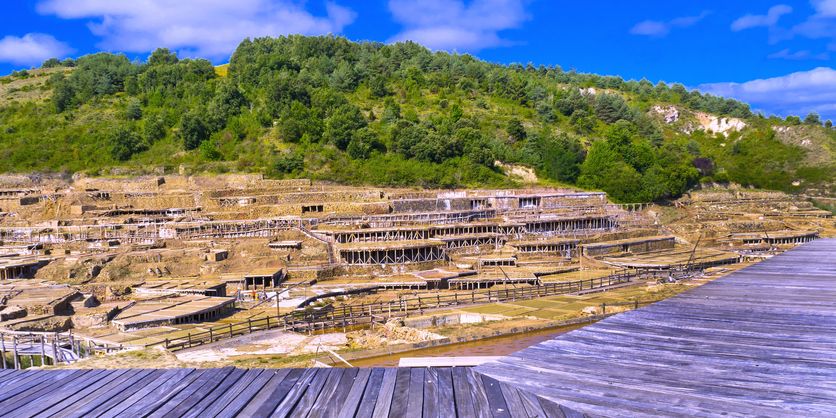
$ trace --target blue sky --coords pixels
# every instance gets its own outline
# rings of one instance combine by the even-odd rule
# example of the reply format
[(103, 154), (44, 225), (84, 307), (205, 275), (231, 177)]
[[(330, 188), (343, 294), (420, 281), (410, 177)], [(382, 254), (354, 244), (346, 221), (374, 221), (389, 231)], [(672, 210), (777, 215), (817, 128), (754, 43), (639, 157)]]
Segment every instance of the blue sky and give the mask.
[(217, 63), (225, 62), (240, 40), (246, 37), (299, 33), (308, 35), (334, 33), (356, 40), (391, 42), (410, 38), (432, 49), (471, 53), (492, 62), (559, 65), (567, 69), (655, 81), (681, 82), (686, 86), (745, 100), (758, 110), (783, 115), (816, 111), (824, 117), (836, 119), (836, 0), (770, 1), (595, 1), (577, 2), (565, 0), (370, 0), (362, 1), (340, 0), (177, 0), (24, 0), (4, 3), (4, 12), (0, 18), (0, 74), (36, 65), (51, 56), (72, 57), (102, 50), (126, 53), (131, 58), (144, 59), (151, 50), (165, 45), (185, 56), (205, 57)]

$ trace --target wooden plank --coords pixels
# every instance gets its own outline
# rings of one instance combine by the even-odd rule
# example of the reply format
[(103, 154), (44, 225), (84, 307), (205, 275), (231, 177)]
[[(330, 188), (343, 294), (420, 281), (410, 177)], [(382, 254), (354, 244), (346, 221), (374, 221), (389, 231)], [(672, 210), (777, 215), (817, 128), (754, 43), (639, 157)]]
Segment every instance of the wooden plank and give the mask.
[(209, 393), (233, 371), (232, 366), (219, 369), (211, 369), (190, 384), (189, 390), (183, 390), (148, 416), (154, 418), (165, 417), (180, 417), (195, 403), (196, 403)]
[(58, 371), (26, 371), (27, 375), (23, 376), (11, 383), (10, 383), (0, 391), (0, 401), (3, 401), (14, 396), (19, 393), (30, 389), (37, 386), (43, 382), (51, 382), (57, 377), (58, 379), (71, 373), (71, 370), (60, 370)]
[(468, 368), (460, 368), (456, 367), (451, 370), (451, 375), (453, 383), (453, 391), (457, 416), (462, 417), (472, 417), (477, 415), (474, 405), (474, 401), (467, 373)]
[[(51, 402), (56, 402), (64, 399), (70, 396), (74, 393), (75, 388), (83, 388), (92, 380), (107, 372), (104, 370), (77, 370), (75, 373), (47, 384), (43, 383), (26, 391), (20, 393), (14, 397), (0, 403), (0, 408), (4, 413), (5, 416), (30, 416), (35, 413), (27, 413), (26, 409), (37, 409), (39, 404), (32, 404), (32, 399), (58, 399)], [(47, 406), (52, 404), (47, 400)]]
[(481, 378), (486, 396), (487, 397), (491, 415), (496, 418), (511, 418), (508, 406), (498, 381), (490, 377), (482, 375)]
[[(99, 376), (108, 373), (104, 370), (88, 370), (86, 373), (73, 379), (63, 380), (41, 389), (40, 393), (30, 393), (26, 395), (21, 394), (23, 401), (16, 405), (5, 404), (4, 411), (4, 416), (32, 416), (56, 403), (63, 401), (74, 394), (74, 390), (62, 390), (62, 386), (72, 382), (72, 389), (84, 390), (91, 383), (95, 381)], [(29, 401), (37, 397), (40, 401), (36, 403)]]
[(396, 369), (396, 375), (391, 404), (389, 411), (388, 416), (394, 418), (402, 418), (407, 414), (407, 410), (409, 398), (409, 389), (411, 377), (411, 369), (402, 368), (400, 369)]
[[(325, 410), (334, 406), (330, 404), (330, 398), (336, 390), (346, 371), (346, 369), (340, 368), (333, 368), (325, 382), (316, 399), (307, 412), (307, 417), (321, 417)], [(300, 414), (306, 411), (302, 410), (295, 411)]]
[(182, 413), (181, 417), (191, 417), (198, 416), (206, 409), (233, 387), (244, 375), (248, 373), (248, 370), (236, 368), (219, 383), (210, 393), (193, 403), (189, 400), (184, 401), (184, 404), (192, 404), (187, 410)]
[(307, 382), (306, 389), (296, 404), (291, 410), (294, 416), (306, 416), (313, 406), (329, 376), (335, 369), (333, 368), (319, 368), (309, 381)]
[(335, 389), (331, 394), (328, 399), (320, 399), (319, 401), (326, 404), (327, 406), (320, 414), (310, 415), (326, 418), (336, 418), (342, 410), (348, 408), (345, 404), (346, 398), (354, 385), (359, 369), (355, 368), (350, 368), (345, 370)]
[(170, 369), (166, 370), (158, 377), (157, 381), (138, 391), (120, 403), (112, 406), (110, 409), (103, 413), (100, 417), (108, 418), (118, 416), (127, 416), (136, 415), (149, 409), (151, 405), (163, 402), (182, 388), (199, 376), (203, 372), (190, 368), (188, 369)]
[(388, 417), (390, 413), (395, 391), (396, 382), (399, 369), (390, 368), (385, 369), (378, 396), (373, 413), (373, 418), (381, 418)]
[[(350, 418), (354, 416), (359, 417), (368, 417), (374, 415), (375, 407), (380, 397), (381, 388), (383, 384), (384, 376), (386, 369), (378, 368), (372, 369), (365, 389), (362, 394), (361, 399), (355, 415), (347, 415), (342, 418)], [(388, 405), (385, 412), (388, 416)]]
[[(507, 410), (512, 418), (528, 418), (529, 414), (517, 390), (509, 385), (497, 382), (494, 380), (499, 386), (502, 396), (504, 399), (507, 406)], [(483, 381), (485, 378), (483, 375)]]
[(322, 369), (312, 368), (308, 369), (304, 369), (302, 374), (295, 384), (274, 411), (272, 416), (290, 416), (290, 415), (298, 402), (307, 391), (311, 382)]
[[(329, 417), (348, 418), (354, 417), (359, 407), (368, 383), (374, 369), (366, 368), (358, 370), (351, 387), (340, 410), (338, 415), (334, 415), (329, 413)], [(370, 416), (372, 411), (370, 411), (366, 416)]]
[(429, 367), (424, 370), (423, 406), (422, 417), (439, 417), (439, 385), (438, 368), (433, 367)]
[[(520, 396), (527, 413), (527, 416), (532, 417), (544, 417), (548, 416), (545, 411), (542, 407), (538, 398), (528, 392), (522, 391), (516, 390)], [(555, 417), (558, 418), (563, 418), (561, 417)]]
[(449, 368), (445, 367), (435, 369), (437, 372), (437, 380), (438, 384), (437, 389), (438, 394), (436, 403), (438, 412), (437, 415), (440, 418), (456, 416), (455, 397), (453, 386), (453, 381), (452, 372), (454, 368)]
[(410, 371), (410, 377), (407, 402), (406, 418), (421, 418), (423, 411), (425, 380), (424, 378), (426, 369), (424, 368), (412, 368)]
[(265, 370), (254, 379), (247, 384), (243, 389), (230, 399), (227, 399), (225, 404), (218, 405), (221, 409), (217, 415), (220, 416), (234, 416), (244, 409), (258, 392), (271, 380), (277, 375), (278, 371), (275, 369), (273, 370)]
[(85, 385), (74, 384), (73, 390), (69, 396), (64, 396), (60, 398), (52, 397), (42, 397), (37, 403), (26, 409), (27, 416), (53, 416), (59, 413), (66, 413), (67, 410), (72, 409), (84, 403), (87, 398), (95, 399), (101, 396), (109, 390), (112, 386), (117, 385), (121, 382), (129, 379), (144, 371), (137, 369), (120, 369), (118, 370), (109, 370), (102, 375), (96, 375), (91, 377)]
[(465, 372), (466, 380), (473, 399), (473, 407), (475, 412), (475, 416), (482, 417), (492, 417), (493, 415), (491, 411), (486, 391), (480, 375), (475, 374), (472, 369), (467, 369)]
[(43, 379), (36, 380), (27, 385), (19, 387), (6, 388), (0, 395), (3, 400), (0, 403), (0, 411), (14, 410), (10, 406), (21, 400), (26, 401), (36, 394), (41, 393), (46, 389), (62, 385), (66, 382), (74, 379), (83, 375), (88, 370), (60, 370), (62, 371), (49, 372), (45, 373)]
[(270, 378), (267, 371), (260, 369), (250, 369), (236, 382), (212, 403), (206, 406), (200, 416), (217, 416), (225, 408), (236, 399), (239, 395), (256, 382), (255, 384), (262, 384)]
[(281, 369), (281, 371), (272, 377), (253, 398), (239, 414), (239, 416), (248, 417), (269, 416), (280, 403), (302, 373), (297, 369)]
[(147, 370), (149, 373), (140, 379), (135, 381), (130, 380), (117, 385), (108, 386), (109, 390), (100, 396), (96, 397), (88, 397), (62, 411), (56, 413), (56, 417), (82, 417), (91, 415), (94, 410), (98, 413), (103, 413), (115, 406), (120, 404), (140, 390), (149, 390), (159, 384), (161, 384), (160, 378), (165, 372), (165, 370), (158, 369), (156, 370)]

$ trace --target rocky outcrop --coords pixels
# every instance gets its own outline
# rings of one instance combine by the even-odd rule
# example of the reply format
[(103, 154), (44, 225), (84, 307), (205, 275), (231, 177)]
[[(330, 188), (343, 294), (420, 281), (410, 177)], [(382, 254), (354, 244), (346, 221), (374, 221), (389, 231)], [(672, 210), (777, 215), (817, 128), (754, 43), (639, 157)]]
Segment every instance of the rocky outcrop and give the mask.
[(679, 110), (674, 106), (666, 106), (654, 105), (650, 110), (660, 115), (667, 124), (671, 124), (676, 122), (679, 120), (680, 116)]
[(702, 112), (689, 112), (680, 110), (678, 107), (671, 105), (665, 106), (659, 105), (655, 105), (650, 109), (650, 113), (660, 116), (666, 124), (674, 124), (681, 121), (683, 122), (681, 130), (687, 134), (700, 130), (711, 133), (727, 136), (731, 133), (743, 130), (748, 125), (742, 119), (730, 117), (721, 117)]

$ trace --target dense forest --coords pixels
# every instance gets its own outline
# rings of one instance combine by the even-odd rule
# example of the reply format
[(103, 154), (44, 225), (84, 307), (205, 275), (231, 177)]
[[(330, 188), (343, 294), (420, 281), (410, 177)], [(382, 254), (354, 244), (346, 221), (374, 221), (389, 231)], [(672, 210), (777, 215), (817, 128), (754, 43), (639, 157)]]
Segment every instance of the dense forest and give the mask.
[[(752, 114), (747, 104), (686, 89), (683, 85), (635, 81), (532, 65), (496, 65), (465, 55), (432, 52), (414, 43), (355, 43), (339, 37), (290, 36), (242, 41), (227, 66), (217, 67), (203, 59), (180, 59), (166, 48), (154, 51), (145, 63), (132, 62), (123, 55), (100, 53), (62, 61), (50, 59), (37, 70), (17, 72), (0, 80), (0, 88), (21, 79), (47, 77), (46, 83), (23, 86), (41, 92), (0, 101), (0, 172), (85, 172), (91, 174), (137, 173), (184, 167), (193, 172), (262, 172), (273, 177), (306, 177), (356, 184), (439, 187), (486, 186), (515, 186), (518, 180), (505, 174), (497, 162), (533, 168), (540, 183), (573, 185), (607, 191), (616, 201), (633, 202), (674, 198), (700, 182), (729, 182), (788, 191), (828, 188), (834, 183), (833, 146), (836, 139), (830, 120), (823, 122), (815, 115), (782, 119)], [(656, 105), (744, 120), (747, 128), (724, 134), (677, 128), (649, 110)], [(778, 139), (776, 127), (811, 131), (827, 152), (812, 159), (804, 147)]]

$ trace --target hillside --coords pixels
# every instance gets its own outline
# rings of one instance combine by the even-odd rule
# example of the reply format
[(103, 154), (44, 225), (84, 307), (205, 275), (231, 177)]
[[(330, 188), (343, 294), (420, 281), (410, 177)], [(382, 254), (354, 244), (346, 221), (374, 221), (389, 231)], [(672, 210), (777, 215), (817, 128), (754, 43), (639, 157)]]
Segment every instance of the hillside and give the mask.
[(101, 53), (61, 62), (49, 60), (43, 68), (0, 77), (0, 172), (80, 172), (111, 175), (162, 172), (263, 172), (272, 177), (306, 177), (352, 184), (445, 187), (474, 186), (511, 186), (534, 180), (543, 183), (560, 183), (607, 191), (614, 199), (627, 202), (656, 200), (677, 196), (701, 182), (730, 182), (797, 193), (832, 196), (836, 175), (836, 131), (814, 117), (767, 118), (752, 114), (747, 104), (690, 91), (683, 87), (565, 71), (557, 67), (503, 66), (480, 61), (470, 56), (434, 53), (414, 43), (354, 43), (341, 38), (292, 36), (242, 41), (227, 66), (214, 67), (206, 60), (180, 59), (165, 49), (156, 50), (145, 64), (132, 63), (125, 56)]

